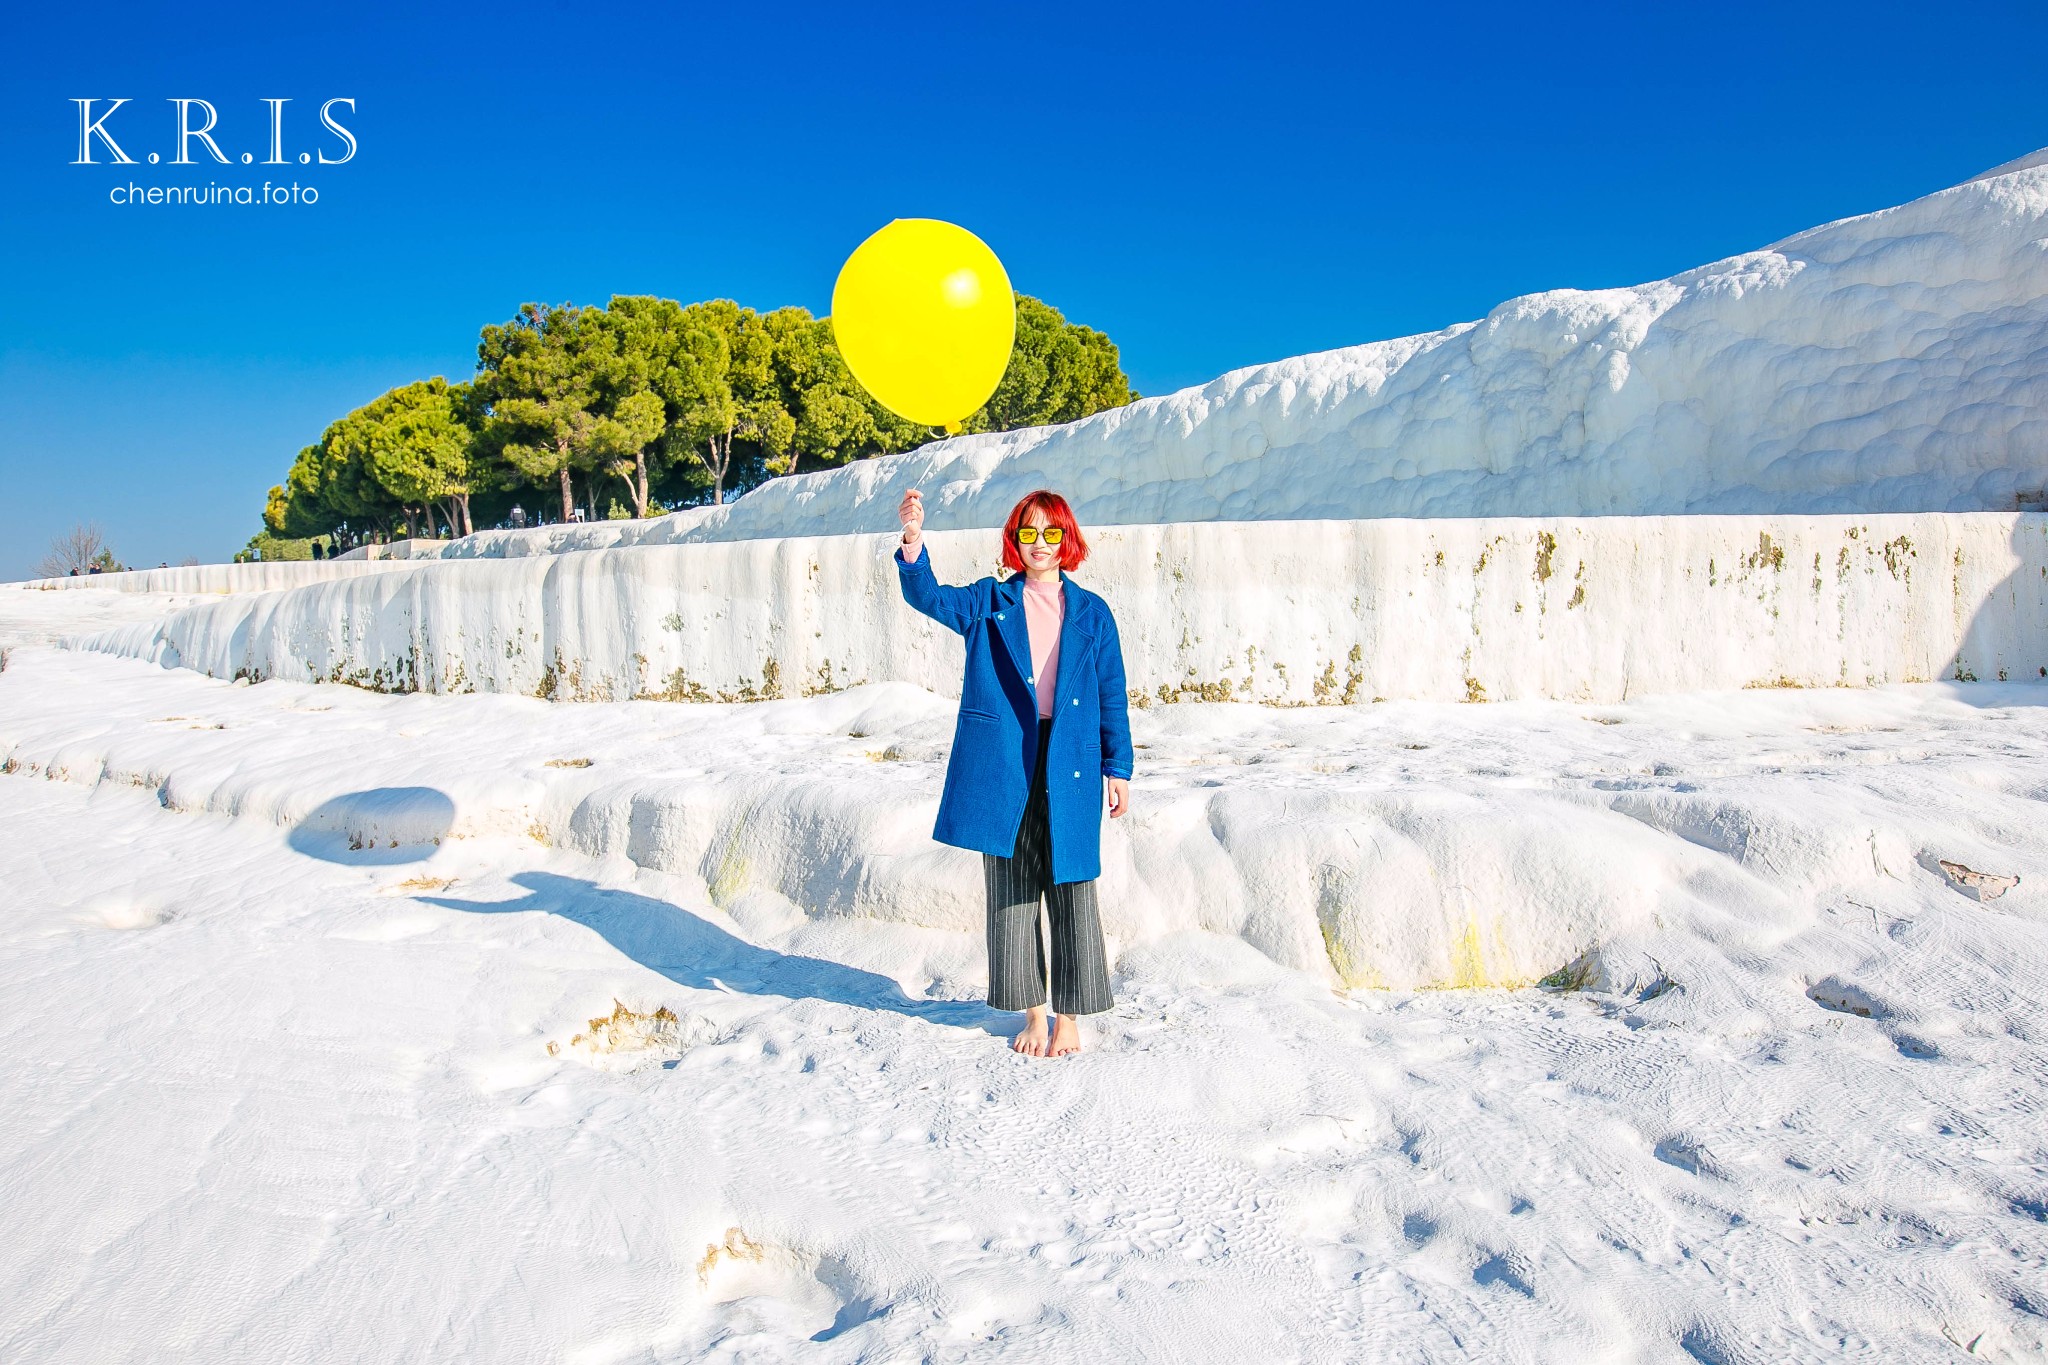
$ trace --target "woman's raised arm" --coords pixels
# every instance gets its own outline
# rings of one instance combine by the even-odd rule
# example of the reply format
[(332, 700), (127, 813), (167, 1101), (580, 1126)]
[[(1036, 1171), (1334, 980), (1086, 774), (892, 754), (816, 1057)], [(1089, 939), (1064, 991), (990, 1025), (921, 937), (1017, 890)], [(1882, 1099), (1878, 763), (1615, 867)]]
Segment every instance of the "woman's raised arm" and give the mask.
[(923, 514), (920, 491), (913, 489), (906, 492), (899, 506), (899, 515), (903, 528), (901, 543), (892, 556), (898, 568), (900, 586), (905, 599), (913, 608), (964, 635), (979, 612), (979, 595), (972, 588), (943, 585), (937, 582), (930, 565), (928, 552), (923, 547), (921, 533)]

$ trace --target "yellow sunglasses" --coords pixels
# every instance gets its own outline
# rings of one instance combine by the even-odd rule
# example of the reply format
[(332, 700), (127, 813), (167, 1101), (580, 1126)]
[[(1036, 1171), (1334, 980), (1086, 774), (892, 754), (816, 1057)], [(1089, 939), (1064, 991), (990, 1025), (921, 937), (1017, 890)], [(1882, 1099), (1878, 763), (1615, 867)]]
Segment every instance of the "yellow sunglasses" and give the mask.
[[(1040, 539), (1041, 533), (1040, 527), (1020, 526), (1015, 532), (1017, 543), (1027, 545), (1035, 543)], [(1060, 527), (1047, 527), (1042, 530), (1044, 543), (1050, 546), (1062, 544), (1064, 532)]]

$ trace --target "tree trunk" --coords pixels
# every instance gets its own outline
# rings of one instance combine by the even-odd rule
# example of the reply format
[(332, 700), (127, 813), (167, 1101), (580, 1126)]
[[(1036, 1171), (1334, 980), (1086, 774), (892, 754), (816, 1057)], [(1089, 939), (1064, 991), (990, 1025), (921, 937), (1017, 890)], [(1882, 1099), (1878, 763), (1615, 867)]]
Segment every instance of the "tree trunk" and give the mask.
[(473, 534), (475, 529), (471, 517), (469, 507), (469, 494), (464, 492), (454, 495), (453, 499), (459, 512), (462, 527), (461, 534), (465, 536)]
[(635, 454), (634, 474), (631, 485), (636, 520), (645, 518), (648, 501), (648, 478), (646, 457), (644, 450)]
[(570, 472), (565, 462), (559, 473), (563, 523), (567, 523), (573, 520), (573, 510), (574, 506)]

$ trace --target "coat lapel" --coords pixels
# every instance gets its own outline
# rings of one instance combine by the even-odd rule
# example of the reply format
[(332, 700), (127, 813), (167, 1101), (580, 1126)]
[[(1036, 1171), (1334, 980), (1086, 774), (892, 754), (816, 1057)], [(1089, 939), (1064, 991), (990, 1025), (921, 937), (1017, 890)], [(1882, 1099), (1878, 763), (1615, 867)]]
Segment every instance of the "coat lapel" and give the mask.
[[(1063, 611), (1057, 682), (1062, 701), (1074, 691), (1070, 684), (1075, 675), (1071, 666), (1078, 666), (1093, 647), (1096, 638), (1092, 609), (1064, 573), (1062, 577)], [(1022, 603), (1024, 575), (1018, 574), (996, 585), (999, 618), (995, 624), (1021, 679), (1033, 677), (1028, 627)]]
[(1020, 679), (1032, 677), (1027, 623), (1021, 606), (1023, 575), (1019, 574), (996, 584), (998, 616), (995, 626), (1009, 653)]

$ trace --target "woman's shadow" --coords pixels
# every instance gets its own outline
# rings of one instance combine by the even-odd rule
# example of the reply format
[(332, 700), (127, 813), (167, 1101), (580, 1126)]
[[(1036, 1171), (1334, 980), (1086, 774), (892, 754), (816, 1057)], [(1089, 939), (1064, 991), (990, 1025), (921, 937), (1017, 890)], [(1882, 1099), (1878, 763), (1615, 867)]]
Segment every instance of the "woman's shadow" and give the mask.
[(887, 1011), (942, 1025), (994, 1033), (1004, 1031), (985, 1002), (913, 1000), (889, 977), (822, 959), (785, 954), (750, 944), (672, 903), (546, 872), (521, 872), (510, 879), (530, 894), (517, 900), (489, 902), (418, 896), (420, 903), (483, 914), (546, 911), (595, 930), (623, 954), (687, 987), (798, 999), (818, 999), (857, 1008)]

